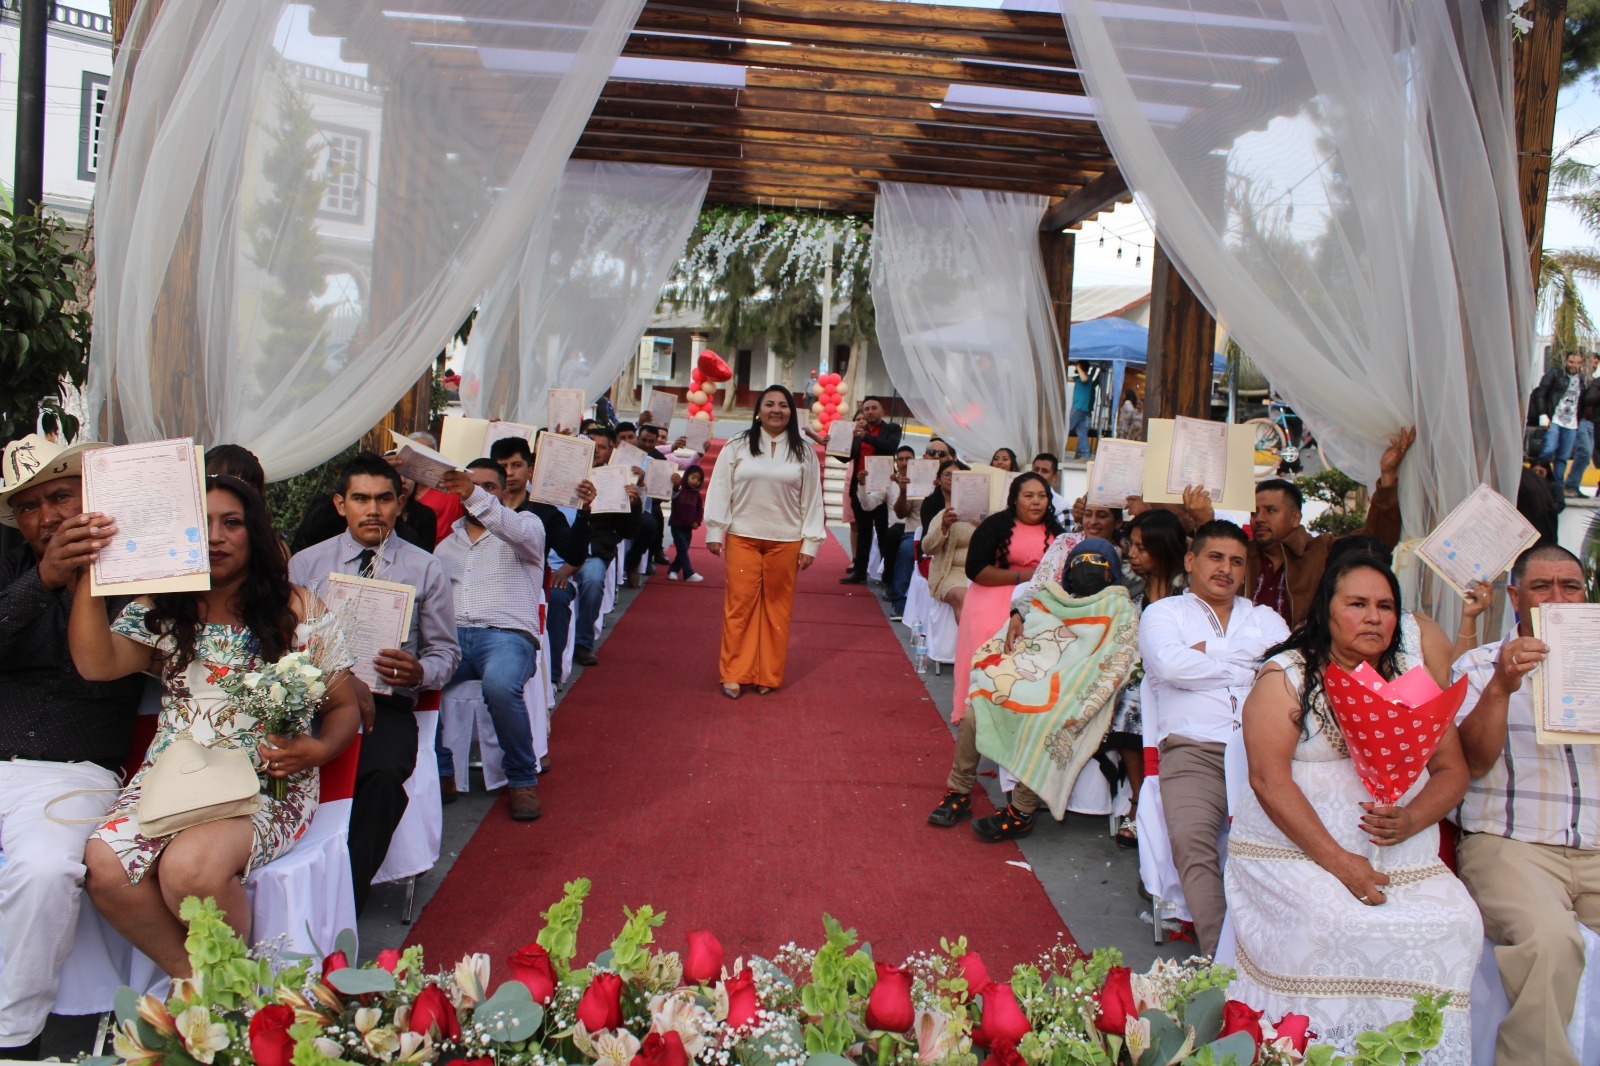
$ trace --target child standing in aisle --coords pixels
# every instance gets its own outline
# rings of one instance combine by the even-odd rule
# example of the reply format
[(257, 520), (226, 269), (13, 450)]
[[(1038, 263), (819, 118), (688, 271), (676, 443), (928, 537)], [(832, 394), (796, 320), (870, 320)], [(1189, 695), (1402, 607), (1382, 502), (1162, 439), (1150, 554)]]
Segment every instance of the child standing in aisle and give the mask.
[(699, 528), (703, 522), (704, 506), (703, 492), (704, 472), (700, 466), (694, 464), (684, 471), (680, 484), (673, 497), (669, 525), (676, 554), (668, 567), (668, 580), (703, 581), (703, 576), (695, 572), (689, 558), (693, 530)]

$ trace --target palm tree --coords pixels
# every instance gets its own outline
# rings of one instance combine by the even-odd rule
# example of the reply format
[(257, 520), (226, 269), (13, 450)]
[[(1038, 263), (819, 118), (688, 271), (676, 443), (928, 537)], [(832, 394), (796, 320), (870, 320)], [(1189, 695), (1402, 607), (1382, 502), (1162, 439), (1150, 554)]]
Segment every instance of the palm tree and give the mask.
[[(1581, 349), (1583, 340), (1593, 338), (1596, 330), (1579, 289), (1578, 281), (1600, 281), (1600, 247), (1590, 246), (1581, 248), (1545, 249), (1541, 255), (1537, 291), (1537, 305), (1540, 316), (1549, 315), (1553, 340), (1551, 357), (1555, 366), (1569, 352)], [(1600, 135), (1600, 126), (1578, 135), (1558, 150), (1552, 159), (1549, 201), (1570, 207), (1590, 234), (1600, 236), (1600, 166), (1574, 158), (1577, 149)]]

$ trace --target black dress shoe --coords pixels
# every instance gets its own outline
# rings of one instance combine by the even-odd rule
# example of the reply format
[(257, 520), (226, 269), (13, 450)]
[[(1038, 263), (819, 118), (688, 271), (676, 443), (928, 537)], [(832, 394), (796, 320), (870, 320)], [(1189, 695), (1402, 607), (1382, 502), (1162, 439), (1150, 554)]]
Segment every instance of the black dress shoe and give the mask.
[(582, 646), (576, 646), (574, 652), (574, 662), (585, 667), (598, 665), (599, 661), (592, 649)]
[(842, 584), (867, 584), (867, 579), (863, 576), (852, 574), (838, 580)]

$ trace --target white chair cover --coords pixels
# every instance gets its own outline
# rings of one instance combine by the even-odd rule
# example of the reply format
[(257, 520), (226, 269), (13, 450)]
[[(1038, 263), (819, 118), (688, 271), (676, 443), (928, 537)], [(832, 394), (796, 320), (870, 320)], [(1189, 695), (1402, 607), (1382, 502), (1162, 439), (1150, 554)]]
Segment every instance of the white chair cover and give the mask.
[[(1173, 916), (1192, 921), (1173, 860), (1166, 824), (1158, 774), (1146, 774), (1141, 789), (1139, 806), (1135, 816), (1141, 882), (1154, 901), (1152, 915), (1158, 924), (1163, 917), (1160, 904), (1170, 905)], [(1150, 686), (1146, 678), (1141, 684), (1140, 700), (1143, 740), (1146, 748), (1157, 748), (1163, 735), (1159, 723), (1159, 711)]]
[(928, 654), (931, 661), (946, 664), (953, 664), (955, 660), (959, 624), (952, 608), (942, 601), (931, 601), (928, 616)]
[(869, 554), (868, 577), (881, 580), (884, 567), (883, 559), (875, 535)]
[(908, 588), (905, 610), (902, 615), (902, 624), (909, 629), (921, 624), (925, 633), (928, 631), (933, 601), (929, 584), (918, 567), (914, 567)]
[(574, 602), (569, 612), (568, 632), (562, 658), (560, 678), (558, 680), (563, 681), (570, 675), (573, 668), (577, 630), (577, 615), (576, 602)]
[[(441, 716), (443, 743), (450, 749), (458, 791), (465, 792), (470, 790), (470, 754), (475, 739), (478, 747), (485, 789), (492, 790), (504, 787), (508, 782), (503, 771), (503, 753), (478, 681), (464, 681), (446, 687), (441, 696)], [(529, 679), (523, 690), (532, 733), (535, 757), (542, 758), (548, 754), (548, 705), (543, 678), (537, 675)]]
[(357, 928), (353, 887), (348, 858), (348, 833), (352, 800), (340, 799), (319, 804), (309, 828), (288, 854), (252, 872), (247, 882), (252, 908), (252, 938), (258, 943), (279, 942), (289, 951), (309, 954), (329, 950), (340, 931)]
[[(1471, 1017), (1474, 1066), (1495, 1066), (1495, 1047), (1498, 1028), (1510, 1009), (1494, 954), (1495, 943), (1486, 936), (1471, 990)], [(1580, 927), (1585, 943), (1585, 967), (1575, 999), (1575, 1011), (1567, 1035), (1574, 1056), (1581, 1066), (1600, 1066), (1600, 936), (1585, 927)]]
[(373, 879), (374, 884), (394, 882), (421, 875), (432, 869), (439, 857), (442, 837), (442, 807), (435, 744), (440, 718), (440, 711), (417, 711), (418, 745), (415, 767), (405, 786), (408, 804), (383, 862)]

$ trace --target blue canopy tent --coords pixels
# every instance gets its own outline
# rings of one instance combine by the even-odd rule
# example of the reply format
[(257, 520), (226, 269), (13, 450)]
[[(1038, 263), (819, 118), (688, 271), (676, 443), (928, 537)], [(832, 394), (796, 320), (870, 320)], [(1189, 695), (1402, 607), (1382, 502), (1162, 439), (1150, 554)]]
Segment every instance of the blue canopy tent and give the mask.
[[(1147, 363), (1148, 330), (1134, 322), (1114, 315), (1075, 323), (1071, 326), (1067, 356), (1070, 362), (1084, 361), (1111, 364), (1112, 381), (1109, 395), (1113, 426), (1120, 406), (1123, 382), (1127, 366), (1143, 366)], [(1214, 352), (1213, 371), (1216, 375), (1224, 374), (1226, 362), (1223, 355)]]

